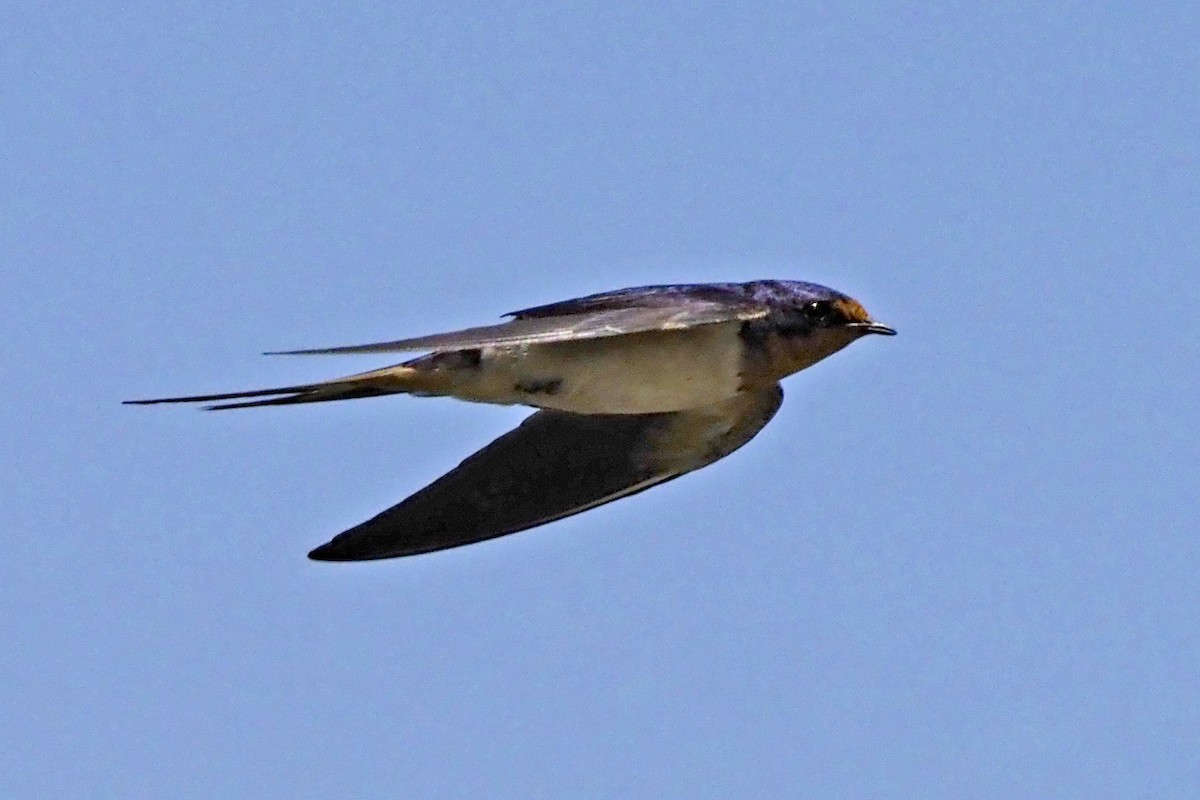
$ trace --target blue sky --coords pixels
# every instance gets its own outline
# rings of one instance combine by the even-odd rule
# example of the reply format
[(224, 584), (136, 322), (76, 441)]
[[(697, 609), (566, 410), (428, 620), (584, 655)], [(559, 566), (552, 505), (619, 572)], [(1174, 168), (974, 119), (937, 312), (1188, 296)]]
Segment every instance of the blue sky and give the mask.
[[(49, 798), (620, 797), (1193, 797), (1200, 778), (1200, 561), (1197, 463), (1200, 63), (1195, 3), (1090, 4), (595, 3), (97, 4), (0, 12), (0, 264), (0, 331), (8, 356), (0, 392), (1, 485), (0, 648), (0, 795)], [(260, 351), (394, 338), (489, 321), (515, 308), (633, 284), (761, 278), (814, 279), (852, 294), (901, 335), (865, 341), (787, 382), (785, 407), (756, 441), (718, 465), (634, 498), (524, 534), (432, 556), (360, 565), (312, 564), (305, 551), (413, 491), (519, 420), (523, 411), (408, 397), (209, 415), (182, 408), (122, 408), (120, 399), (298, 383), (387, 362), (379, 359), (266, 359)]]

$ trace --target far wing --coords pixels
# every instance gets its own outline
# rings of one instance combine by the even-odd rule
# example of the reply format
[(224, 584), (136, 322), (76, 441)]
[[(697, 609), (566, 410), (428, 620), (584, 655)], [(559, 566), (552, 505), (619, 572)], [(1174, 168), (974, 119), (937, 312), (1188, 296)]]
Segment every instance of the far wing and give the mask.
[(607, 337), (647, 331), (666, 331), (739, 320), (763, 318), (769, 312), (765, 306), (747, 301), (737, 302), (692, 300), (685, 303), (663, 303), (652, 305), (627, 305), (584, 312), (558, 315), (522, 316), (505, 323), (380, 343), (269, 353), (275, 355), (351, 354), (411, 351), (463, 350), (486, 346), (531, 344)]
[(537, 317), (558, 316), (628, 307), (680, 307), (693, 304), (719, 304), (729, 306), (752, 306), (756, 305), (743, 284), (719, 283), (702, 283), (698, 284), (672, 284), (643, 286), (614, 290), (522, 309), (506, 315), (520, 319)]
[(505, 535), (557, 520), (636, 493), (717, 461), (748, 442), (774, 415), (782, 401), (782, 388), (776, 385), (750, 393), (743, 393), (717, 404), (682, 412), (642, 415), (578, 415), (544, 409), (465, 460), (458, 467), (394, 507), (334, 538), (309, 554), (314, 560), (347, 561), (389, 558), (441, 550)]

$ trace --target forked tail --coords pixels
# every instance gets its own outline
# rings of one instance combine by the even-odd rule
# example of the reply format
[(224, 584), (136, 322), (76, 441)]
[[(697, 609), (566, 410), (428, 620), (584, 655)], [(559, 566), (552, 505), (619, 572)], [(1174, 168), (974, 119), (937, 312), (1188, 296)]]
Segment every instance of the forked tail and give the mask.
[[(124, 404), (145, 405), (164, 403), (215, 403), (205, 406), (205, 410), (215, 410), (334, 401), (403, 393), (439, 394), (445, 379), (436, 372), (415, 369), (404, 364), (323, 382), (249, 391), (125, 401)], [(246, 398), (265, 398), (240, 402), (219, 402)]]

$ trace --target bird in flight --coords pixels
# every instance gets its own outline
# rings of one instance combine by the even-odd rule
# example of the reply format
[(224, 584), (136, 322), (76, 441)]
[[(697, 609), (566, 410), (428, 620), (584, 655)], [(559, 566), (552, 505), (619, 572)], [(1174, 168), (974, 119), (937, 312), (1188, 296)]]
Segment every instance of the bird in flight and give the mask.
[(784, 398), (780, 381), (870, 334), (895, 335), (894, 329), (873, 320), (858, 301), (825, 286), (799, 281), (763, 280), (749, 282), (646, 286), (601, 293), (516, 311), (505, 323), (380, 343), (278, 353), (292, 355), (427, 352), (400, 364), (322, 382), (251, 391), (127, 401), (131, 404), (207, 403), (210, 410), (320, 402), (395, 394), (453, 397), (473, 402), (536, 407), (536, 412), (424, 489), (308, 553), (312, 560), (353, 561), (409, 556), (482, 541), (552, 522), (647, 489), (713, 463), (749, 442), (775, 414)]

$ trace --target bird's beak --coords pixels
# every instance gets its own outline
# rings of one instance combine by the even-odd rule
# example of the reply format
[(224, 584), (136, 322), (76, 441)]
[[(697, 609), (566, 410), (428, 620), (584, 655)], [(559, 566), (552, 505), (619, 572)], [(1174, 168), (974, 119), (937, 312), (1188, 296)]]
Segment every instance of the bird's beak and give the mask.
[(866, 333), (870, 333), (891, 336), (896, 335), (896, 330), (884, 324), (871, 321), (873, 322), (854, 323), (853, 327), (863, 329)]

